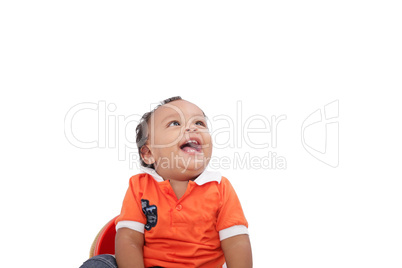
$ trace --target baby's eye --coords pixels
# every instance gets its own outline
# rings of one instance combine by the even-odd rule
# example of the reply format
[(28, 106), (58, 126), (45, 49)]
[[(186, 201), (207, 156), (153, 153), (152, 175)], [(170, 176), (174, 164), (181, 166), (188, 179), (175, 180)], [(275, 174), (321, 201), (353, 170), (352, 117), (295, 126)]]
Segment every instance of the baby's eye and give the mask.
[(204, 126), (205, 128), (206, 124), (202, 121), (198, 121), (197, 120), (196, 125)]
[(180, 126), (180, 123), (177, 121), (174, 121), (170, 122), (168, 126), (170, 127), (171, 126)]

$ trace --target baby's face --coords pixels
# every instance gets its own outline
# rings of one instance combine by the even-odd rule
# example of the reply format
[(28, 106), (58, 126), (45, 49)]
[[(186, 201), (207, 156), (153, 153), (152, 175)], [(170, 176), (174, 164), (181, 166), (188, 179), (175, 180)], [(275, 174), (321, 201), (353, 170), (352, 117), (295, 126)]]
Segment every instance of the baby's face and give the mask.
[(212, 155), (212, 140), (207, 125), (205, 117), (201, 109), (189, 102), (184, 100), (177, 100), (159, 107), (150, 118), (148, 128), (148, 140), (146, 145), (149, 149), (152, 156), (147, 163), (153, 162), (157, 173), (165, 179), (192, 179), (196, 177), (204, 171)]

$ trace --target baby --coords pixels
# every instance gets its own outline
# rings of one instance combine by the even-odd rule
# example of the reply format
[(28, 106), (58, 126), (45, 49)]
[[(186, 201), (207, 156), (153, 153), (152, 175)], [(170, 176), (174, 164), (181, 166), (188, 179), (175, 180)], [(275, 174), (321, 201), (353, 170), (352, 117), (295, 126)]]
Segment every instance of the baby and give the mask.
[(243, 268), (252, 267), (252, 256), (246, 221), (238, 198), (229, 181), (217, 172), (206, 171), (212, 152), (212, 140), (208, 129), (205, 115), (199, 107), (176, 96), (164, 101), (151, 112), (144, 114), (137, 128), (137, 143), (143, 173), (131, 177), (120, 215), (116, 220), (116, 236), (115, 259), (110, 255), (97, 256), (85, 263), (82, 267), (116, 267), (116, 261), (119, 268), (151, 267), (203, 267), (210, 268), (214, 267)]

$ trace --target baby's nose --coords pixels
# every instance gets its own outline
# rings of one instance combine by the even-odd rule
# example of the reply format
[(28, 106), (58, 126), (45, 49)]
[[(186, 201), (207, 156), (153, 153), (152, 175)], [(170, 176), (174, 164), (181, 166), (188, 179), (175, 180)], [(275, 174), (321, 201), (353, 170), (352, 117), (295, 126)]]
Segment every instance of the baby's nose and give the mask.
[(190, 127), (186, 128), (186, 132), (195, 131), (197, 131), (197, 129), (194, 125), (193, 127)]

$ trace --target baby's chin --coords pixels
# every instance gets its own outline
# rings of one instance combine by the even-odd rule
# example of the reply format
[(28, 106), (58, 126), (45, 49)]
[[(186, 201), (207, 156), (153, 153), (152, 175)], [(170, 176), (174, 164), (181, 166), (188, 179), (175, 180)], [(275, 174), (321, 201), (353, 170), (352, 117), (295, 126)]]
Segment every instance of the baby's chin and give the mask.
[(159, 175), (166, 174), (168, 178), (169, 177), (173, 178), (177, 180), (191, 180), (195, 179), (203, 172), (204, 172), (207, 166), (209, 161), (204, 161), (200, 162), (190, 161), (191, 162), (181, 163), (176, 163), (168, 168), (161, 166), (156, 168)]
[(177, 162), (177, 167), (179, 167), (182, 173), (198, 173), (196, 172), (202, 173), (206, 168), (209, 162), (209, 159), (205, 157), (203, 156), (205, 155), (199, 155), (199, 157), (189, 158), (185, 159), (188, 161)]
[(194, 180), (198, 178), (202, 173), (205, 169), (201, 169), (203, 170), (185, 170), (179, 171), (179, 174), (177, 176), (177, 180), (186, 181)]
[(193, 161), (189, 161), (191, 162), (181, 163), (177, 163), (177, 165), (170, 171), (172, 172), (176, 175), (184, 180), (190, 180), (194, 179), (200, 175), (206, 168), (208, 164), (208, 162), (204, 161), (197, 161), (199, 162)]
[(191, 176), (197, 176), (201, 174), (206, 168), (206, 164), (200, 165), (194, 165), (194, 166), (190, 164), (191, 165), (189, 165), (185, 167), (181, 167), (178, 171), (183, 174), (185, 174)]

